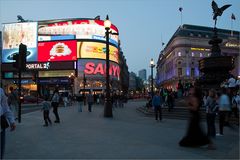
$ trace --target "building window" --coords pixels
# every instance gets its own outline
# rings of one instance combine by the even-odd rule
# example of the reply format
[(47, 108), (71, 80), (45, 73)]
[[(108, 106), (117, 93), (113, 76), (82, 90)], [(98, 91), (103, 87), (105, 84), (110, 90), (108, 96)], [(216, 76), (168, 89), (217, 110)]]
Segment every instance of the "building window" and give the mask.
[(194, 62), (192, 62), (192, 65), (194, 65)]
[(178, 65), (181, 65), (181, 61), (178, 61)]
[(200, 57), (204, 56), (202, 55), (204, 54), (200, 53)]
[(194, 77), (195, 75), (195, 69), (193, 68), (191, 68), (191, 76)]
[(210, 53), (208, 53), (207, 55), (209, 58), (210, 54)]
[(181, 52), (178, 52), (178, 56), (181, 56)]
[(182, 76), (182, 68), (178, 68), (178, 76)]
[(194, 52), (192, 52), (192, 57), (194, 57)]

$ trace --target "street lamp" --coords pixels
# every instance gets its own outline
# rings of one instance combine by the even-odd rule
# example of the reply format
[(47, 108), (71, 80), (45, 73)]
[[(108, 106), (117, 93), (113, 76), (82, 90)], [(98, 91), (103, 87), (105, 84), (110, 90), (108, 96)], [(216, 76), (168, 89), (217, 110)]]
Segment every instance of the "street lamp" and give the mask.
[(155, 67), (153, 59), (152, 58), (150, 62), (151, 72), (151, 96), (153, 99), (153, 68)]
[(109, 19), (108, 14), (105, 21), (104, 20), (104, 25), (106, 32), (105, 31), (106, 41), (106, 95), (104, 113), (104, 117), (113, 117), (112, 112), (112, 106), (110, 97), (110, 93), (109, 78), (109, 36), (110, 32), (111, 22)]

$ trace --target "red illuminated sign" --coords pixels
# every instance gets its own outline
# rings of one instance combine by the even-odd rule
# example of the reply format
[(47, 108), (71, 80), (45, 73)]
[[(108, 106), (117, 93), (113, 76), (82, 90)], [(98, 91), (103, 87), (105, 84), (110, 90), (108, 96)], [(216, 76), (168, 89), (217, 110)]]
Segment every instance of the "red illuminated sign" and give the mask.
[[(59, 22), (51, 23), (48, 24), (49, 27), (60, 26), (68, 26), (72, 25), (87, 24), (96, 24), (100, 26), (103, 26), (104, 28), (104, 21), (102, 20), (82, 20), (78, 19), (80, 20), (75, 20), (63, 21)], [(118, 31), (117, 27), (112, 24), (111, 27), (111, 29), (115, 30), (117, 33)]]
[(38, 60), (39, 62), (54, 61), (72, 61), (77, 59), (76, 50), (77, 52), (77, 44), (75, 40), (71, 41), (64, 41), (46, 42), (39, 42), (38, 45)]
[[(97, 74), (105, 75), (106, 67), (106, 65), (102, 63), (97, 63), (89, 62), (85, 64), (85, 66), (84, 73), (87, 74), (91, 75), (92, 74), (96, 75)], [(116, 65), (110, 64), (109, 71), (109, 75), (117, 77), (120, 77), (120, 69), (118, 65)]]

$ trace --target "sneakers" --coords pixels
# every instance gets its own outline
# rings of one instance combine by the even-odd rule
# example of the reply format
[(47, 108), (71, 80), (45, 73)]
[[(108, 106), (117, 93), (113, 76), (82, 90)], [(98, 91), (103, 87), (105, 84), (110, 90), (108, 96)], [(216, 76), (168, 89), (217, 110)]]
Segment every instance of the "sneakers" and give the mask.
[(208, 145), (207, 149), (210, 150), (216, 150), (216, 147), (210, 144), (211, 145)]
[(223, 136), (223, 134), (217, 133), (216, 136)]

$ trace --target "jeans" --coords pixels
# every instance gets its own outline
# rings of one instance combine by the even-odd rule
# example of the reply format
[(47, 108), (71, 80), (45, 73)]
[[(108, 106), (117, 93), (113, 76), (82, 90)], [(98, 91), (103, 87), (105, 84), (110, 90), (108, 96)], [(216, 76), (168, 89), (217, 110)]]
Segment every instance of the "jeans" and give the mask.
[(92, 110), (92, 102), (88, 102), (88, 111), (91, 112)]
[(162, 120), (162, 111), (160, 106), (156, 106), (158, 107), (155, 107), (155, 118), (157, 121), (159, 117), (159, 120)]
[(43, 113), (45, 124), (45, 125), (49, 125), (48, 124), (49, 121), (49, 124), (52, 124), (51, 120), (49, 116), (49, 110), (44, 110)]
[(216, 115), (215, 113), (207, 113), (207, 129), (208, 129), (207, 133), (209, 137), (213, 137), (213, 139), (216, 135), (215, 121)]
[(1, 159), (3, 159), (5, 148), (5, 129), (2, 129), (1, 134)]
[(223, 134), (223, 128), (225, 123), (225, 119), (227, 115), (229, 112), (230, 111), (219, 111), (219, 128), (220, 132), (219, 130), (220, 134)]
[(83, 101), (79, 101), (79, 105), (78, 112), (82, 112), (82, 107), (84, 104), (84, 102)]
[(53, 112), (56, 118), (56, 121), (60, 121), (58, 111), (58, 102), (52, 102), (53, 110)]

